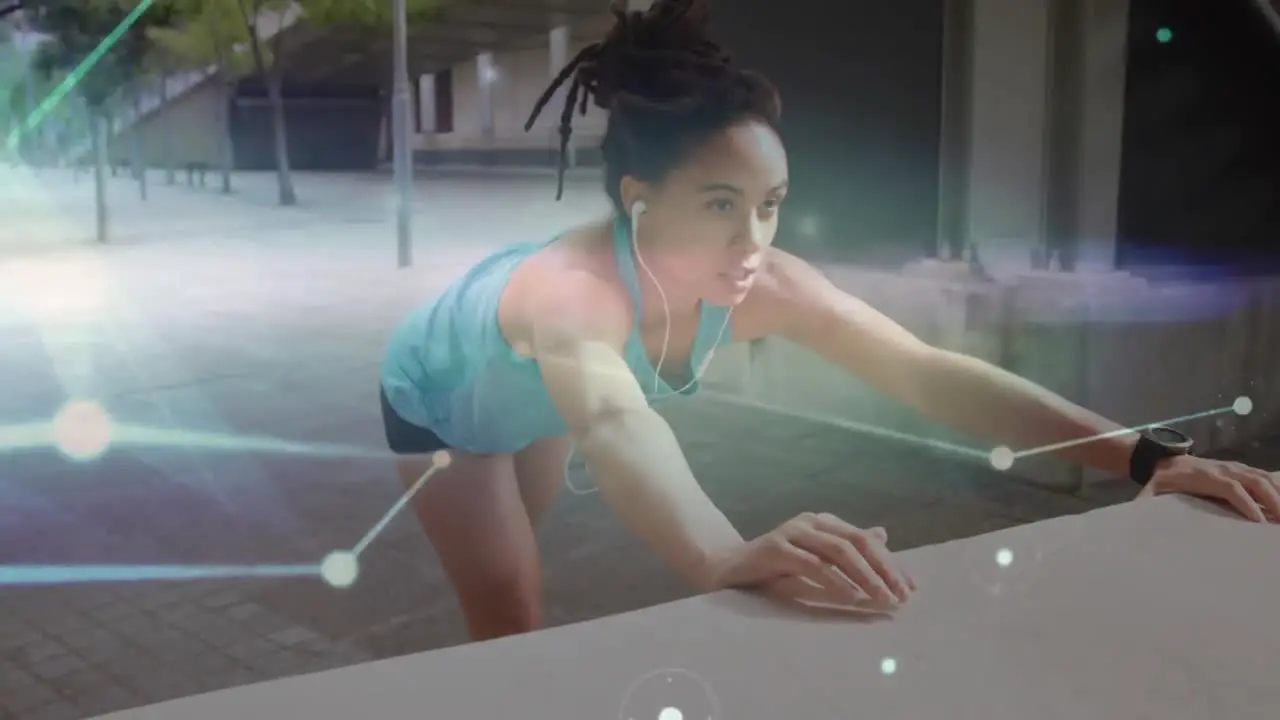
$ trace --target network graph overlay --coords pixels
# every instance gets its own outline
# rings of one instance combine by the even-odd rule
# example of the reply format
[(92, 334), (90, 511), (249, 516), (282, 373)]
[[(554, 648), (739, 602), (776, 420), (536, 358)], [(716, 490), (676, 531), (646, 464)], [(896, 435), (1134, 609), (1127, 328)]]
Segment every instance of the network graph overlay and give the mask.
[[(116, 423), (98, 403), (73, 400), (50, 421), (0, 427), (0, 453), (53, 446), (71, 462), (92, 462), (114, 447), (148, 447), (334, 457), (388, 458), (387, 452), (333, 444), (292, 442), (268, 437), (243, 437)], [(199, 565), (0, 565), (0, 587), (84, 583), (268, 577), (276, 578), (315, 577), (335, 588), (350, 588), (360, 575), (360, 558), (434, 474), (450, 466), (452, 458), (446, 450), (430, 454), (431, 467), (413, 483), (352, 547), (335, 549), (313, 564)], [(1016, 451), (1004, 445), (986, 451), (897, 432), (874, 426), (790, 412), (774, 407), (718, 394), (714, 398), (759, 411), (784, 414), (898, 442), (921, 446), (971, 460), (983, 460), (999, 471), (1010, 471), (1019, 459), (1138, 431), (1149, 427), (1174, 424), (1229, 413), (1248, 415), (1254, 409), (1251, 399), (1241, 396), (1231, 406), (1056, 444)]]
[[(116, 423), (98, 403), (75, 400), (65, 405), (52, 421), (0, 426), (0, 453), (54, 447), (71, 462), (92, 462), (113, 448), (171, 448), (210, 451), (228, 451), (318, 457), (386, 459), (390, 453), (328, 443), (300, 443), (265, 437), (248, 437)], [(269, 577), (315, 577), (336, 588), (351, 587), (358, 577), (360, 556), (435, 473), (449, 466), (452, 457), (442, 450), (431, 455), (431, 466), (352, 547), (332, 551), (314, 564), (211, 565), (0, 565), (0, 587), (81, 583)]]

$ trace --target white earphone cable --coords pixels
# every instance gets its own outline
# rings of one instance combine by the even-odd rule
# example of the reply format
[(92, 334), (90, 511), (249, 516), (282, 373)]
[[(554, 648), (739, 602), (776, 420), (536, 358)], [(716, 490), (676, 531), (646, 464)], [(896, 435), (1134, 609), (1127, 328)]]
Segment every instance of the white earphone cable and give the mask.
[[(638, 265), (648, 277), (657, 291), (662, 304), (664, 316), (664, 334), (659, 357), (654, 369), (653, 388), (651, 401), (665, 398), (681, 394), (700, 381), (708, 368), (711, 355), (718, 348), (729, 325), (733, 311), (732, 306), (728, 311), (712, 346), (708, 351), (708, 356), (695, 370), (691, 379), (682, 387), (667, 393), (659, 394), (661, 387), (661, 370), (668, 352), (671, 332), (671, 319), (669, 303), (662, 287), (655, 275), (643, 260), (638, 244), (638, 233), (639, 217), (645, 210), (644, 202), (636, 202), (631, 209), (631, 245)], [(576, 441), (573, 442), (566, 458), (564, 479), (566, 488), (575, 495), (585, 495), (598, 491), (598, 488), (580, 489), (574, 487), (571, 478), (570, 467), (576, 454)]]

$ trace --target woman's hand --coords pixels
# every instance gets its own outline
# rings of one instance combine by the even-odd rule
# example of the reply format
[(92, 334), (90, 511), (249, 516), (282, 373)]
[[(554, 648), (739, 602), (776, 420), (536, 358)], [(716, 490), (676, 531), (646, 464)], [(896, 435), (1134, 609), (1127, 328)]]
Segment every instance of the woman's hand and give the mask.
[(1249, 520), (1262, 523), (1280, 521), (1280, 483), (1275, 475), (1240, 463), (1189, 456), (1179, 456), (1162, 461), (1139, 498), (1171, 493), (1177, 493), (1223, 501)]
[(879, 606), (895, 606), (907, 600), (917, 587), (914, 581), (897, 567), (885, 545), (887, 537), (882, 527), (863, 531), (829, 514), (804, 513), (788, 521), (776, 529), (747, 543), (724, 567), (718, 584), (723, 587), (754, 588), (802, 602), (849, 606), (873, 603)]

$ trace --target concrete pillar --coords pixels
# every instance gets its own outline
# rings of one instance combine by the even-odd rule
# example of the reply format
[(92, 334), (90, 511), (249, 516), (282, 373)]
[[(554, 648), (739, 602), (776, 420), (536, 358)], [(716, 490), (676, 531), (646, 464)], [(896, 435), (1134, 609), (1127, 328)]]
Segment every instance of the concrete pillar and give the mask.
[(1064, 266), (1114, 267), (1123, 122), (1128, 0), (947, 0), (939, 244), (943, 258), (972, 243), (1024, 247), (1027, 261), (1054, 250)]
[(482, 136), (488, 149), (492, 149), (495, 138), (495, 102), (494, 93), (497, 76), (497, 70), (493, 55), (490, 51), (480, 54), (477, 58), (477, 98)]
[(424, 135), (433, 135), (437, 130), (435, 74), (425, 74), (418, 77), (418, 110), (420, 120), (419, 124), (421, 131)]
[(972, 242), (1018, 238), (1030, 247), (1043, 243), (1047, 176), (1047, 139), (1050, 39), (1050, 0), (973, 0), (972, 41), (970, 48), (970, 104), (968, 116), (968, 234)]
[(1093, 0), (1078, 4), (1080, 34), (1075, 38), (1079, 51), (1079, 102), (1075, 104), (1076, 150), (1075, 172), (1069, 181), (1074, 194), (1073, 230), (1081, 265), (1114, 267), (1116, 261), (1125, 100), (1129, 0)]

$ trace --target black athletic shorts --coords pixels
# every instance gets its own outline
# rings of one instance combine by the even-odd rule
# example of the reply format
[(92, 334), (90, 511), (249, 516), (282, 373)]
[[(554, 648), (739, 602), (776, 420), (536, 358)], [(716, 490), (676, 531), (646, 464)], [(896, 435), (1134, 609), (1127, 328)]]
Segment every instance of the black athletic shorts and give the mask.
[(451, 449), (449, 445), (432, 431), (409, 422), (399, 415), (392, 407), (384, 390), (380, 388), (381, 411), (384, 425), (384, 430), (389, 449), (396, 454), (428, 454), (440, 450)]

